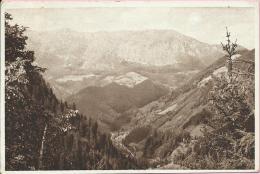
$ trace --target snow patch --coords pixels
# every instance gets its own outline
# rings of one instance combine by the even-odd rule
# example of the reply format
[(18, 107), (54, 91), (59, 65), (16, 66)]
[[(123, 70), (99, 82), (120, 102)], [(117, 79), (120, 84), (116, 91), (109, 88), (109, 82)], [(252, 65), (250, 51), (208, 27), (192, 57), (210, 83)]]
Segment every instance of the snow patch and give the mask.
[(213, 72), (213, 75), (216, 76), (219, 74), (227, 72), (227, 68), (224, 66), (218, 69)]
[(239, 54), (235, 54), (237, 55), (234, 55), (230, 58), (233, 60), (237, 59), (238, 58), (242, 56)]
[(177, 106), (177, 104), (175, 104), (162, 111), (157, 114), (162, 115), (164, 115), (168, 113), (169, 112), (174, 111)]
[(203, 79), (198, 83), (198, 87), (202, 87), (206, 85), (212, 78), (212, 76), (211, 75)]
[(182, 72), (184, 71), (178, 72), (175, 74), (182, 75), (191, 75), (195, 74), (199, 72), (199, 70), (193, 70), (189, 71), (186, 71)]
[(93, 74), (90, 74), (86, 75), (68, 75), (63, 77), (56, 80), (57, 82), (61, 82), (74, 81), (83, 81), (84, 78), (89, 79), (87, 78), (91, 78), (97, 76)]
[(129, 87), (132, 88), (136, 85), (139, 84), (148, 79), (148, 78), (141, 75), (137, 73), (133, 72), (128, 72), (127, 74), (120, 76), (118, 76), (115, 80), (115, 82), (121, 85), (124, 85)]
[(227, 67), (224, 66), (214, 71), (213, 74), (214, 76), (219, 77), (224, 74), (226, 74), (228, 70), (227, 71)]
[(115, 78), (115, 76), (107, 76), (107, 77), (103, 79), (103, 81), (105, 84), (105, 85), (113, 82)]
[(107, 76), (107, 77), (103, 79), (104, 85), (106, 85), (113, 82), (117, 83), (117, 84), (126, 86), (130, 88), (132, 88), (137, 85), (148, 79), (148, 78), (137, 73), (133, 72), (129, 72), (123, 75), (117, 76)]
[(226, 66), (222, 66), (224, 67), (221, 67), (215, 70), (212, 74), (212, 75), (209, 76), (203, 79), (199, 82), (197, 86), (200, 87), (202, 87), (205, 86), (211, 79), (212, 81), (212, 77), (222, 77), (220, 76), (225, 75), (227, 78), (227, 71), (228, 71)]

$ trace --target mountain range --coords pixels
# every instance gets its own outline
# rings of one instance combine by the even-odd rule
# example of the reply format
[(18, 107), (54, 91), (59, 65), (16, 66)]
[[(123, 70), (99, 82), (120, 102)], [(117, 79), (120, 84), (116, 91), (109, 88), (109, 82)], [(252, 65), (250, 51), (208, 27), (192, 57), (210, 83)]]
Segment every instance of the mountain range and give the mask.
[[(96, 79), (100, 80), (110, 75), (122, 75), (128, 72), (135, 72), (147, 77), (154, 81), (158, 82), (170, 88), (175, 88), (181, 85), (195, 73), (209, 65), (224, 54), (220, 45), (212, 45), (201, 42), (191, 37), (184, 35), (173, 30), (158, 30), (136, 31), (101, 32), (76, 32), (69, 29), (62, 29), (64, 30), (42, 32), (27, 30), (28, 40), (27, 48), (35, 50), (36, 63), (47, 69), (45, 76), (54, 88), (54, 91), (58, 97), (64, 99), (69, 96), (90, 85), (96, 85)], [(72, 79), (73, 83), (69, 80)]]
[[(86, 71), (116, 69), (119, 63), (123, 61), (135, 62), (145, 65), (154, 65), (158, 66), (169, 65), (175, 65), (176, 67), (187, 66), (192, 67), (209, 65), (210, 64), (223, 54), (221, 47), (217, 45), (212, 45), (201, 42), (195, 39), (181, 34), (173, 30), (158, 30), (136, 31), (103, 32), (85, 33), (74, 32), (68, 29), (50, 32), (42, 32), (28, 31), (29, 39), (28, 45), (35, 49), (37, 61), (51, 70), (54, 66), (57, 68), (61, 67), (65, 70), (72, 72), (77, 70)], [(61, 58), (62, 62), (58, 63)]]
[(61, 99), (70, 101), (76, 103), (81, 112), (92, 118), (99, 120), (105, 130), (114, 130), (119, 128), (130, 119), (123, 117), (130, 112), (159, 99), (170, 91), (179, 88), (188, 82), (197, 73), (224, 55), (222, 48), (218, 45), (212, 45), (201, 42), (195, 39), (172, 30), (123, 31), (115, 32), (103, 32), (85, 33), (75, 32), (68, 29), (57, 31), (48, 31), (44, 32), (28, 31), (29, 40), (28, 45), (29, 49), (35, 50), (36, 62), (47, 69), (45, 77), (51, 85), (55, 94)]
[(159, 169), (255, 169), (255, 50), (248, 50), (229, 41), (230, 33), (226, 32), (227, 44), (223, 47), (224, 53), (219, 45), (212, 45), (201, 42), (172, 30), (123, 31), (111, 32), (81, 33), (66, 29), (62, 30), (41, 32), (31, 31), (11, 22), (12, 18), (11, 14), (5, 13), (5, 116), (5, 135), (6, 170), (82, 170)]

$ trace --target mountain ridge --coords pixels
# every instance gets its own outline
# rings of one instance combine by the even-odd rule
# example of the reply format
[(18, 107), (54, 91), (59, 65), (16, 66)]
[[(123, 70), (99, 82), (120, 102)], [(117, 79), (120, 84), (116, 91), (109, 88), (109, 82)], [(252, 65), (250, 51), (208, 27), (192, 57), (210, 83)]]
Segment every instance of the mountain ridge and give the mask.
[(100, 121), (104, 123), (105, 130), (109, 129), (113, 129), (113, 121), (119, 117), (126, 111), (133, 108), (138, 108), (168, 93), (168, 90), (162, 86), (154, 83), (151, 80), (147, 79), (142, 82), (136, 85), (132, 88), (124, 85), (121, 85), (115, 82), (110, 83), (104, 86), (90, 86), (85, 88), (81, 90), (77, 93), (73, 95), (68, 97), (67, 100), (74, 102), (78, 106), (79, 110), (87, 116)]
[[(148, 30), (146, 31), (132, 31), (110, 32), (80, 33), (73, 33), (72, 31), (60, 32), (47, 32), (39, 33), (32, 31), (27, 33), (30, 37), (27, 47), (34, 48), (39, 62), (47, 67), (47, 68), (52, 67), (46, 59), (45, 49), (51, 57), (51, 55), (59, 59), (65, 59), (65, 64), (61, 65), (57, 64), (57, 68), (62, 66), (70, 72), (72, 72), (68, 69), (78, 66), (77, 69), (85, 70), (83, 69), (98, 69), (100, 70), (115, 69), (118, 63), (123, 60), (157, 66), (168, 65), (179, 63), (192, 66), (192, 63), (199, 62), (203, 65), (208, 65), (216, 58), (223, 54), (222, 48), (216, 46), (201, 42), (191, 37), (179, 33), (173, 30)], [(72, 43), (79, 43), (80, 47), (74, 47)], [(54, 43), (50, 48), (48, 43)]]

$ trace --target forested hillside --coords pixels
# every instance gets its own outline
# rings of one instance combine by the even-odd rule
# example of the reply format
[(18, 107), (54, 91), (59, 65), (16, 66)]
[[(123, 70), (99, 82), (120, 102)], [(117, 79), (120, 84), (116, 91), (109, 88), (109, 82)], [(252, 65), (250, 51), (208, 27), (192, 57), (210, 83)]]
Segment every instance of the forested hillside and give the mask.
[(59, 101), (53, 93), (52, 89), (45, 81), (42, 75), (46, 69), (37, 66), (34, 62), (35, 59), (34, 52), (26, 49), (26, 40), (28, 39), (24, 34), (26, 27), (11, 24), (12, 18), (10, 14), (6, 13), (5, 16), (5, 80), (5, 140), (6, 162), (6, 170), (15, 170), (70, 169), (130, 169), (141, 168), (137, 161), (133, 159), (129, 159), (120, 153), (113, 145), (108, 135), (100, 133), (97, 123), (79, 113), (75, 105), (64, 101)]
[(255, 91), (254, 82), (255, 78), (254, 66), (255, 50), (247, 51), (236, 51), (236, 46), (231, 44), (228, 46), (230, 53), (218, 60), (208, 67), (197, 74), (187, 83), (170, 94), (139, 109), (130, 116), (131, 120), (127, 127), (118, 135), (124, 134), (121, 142), (138, 157), (142, 157), (149, 161), (149, 165), (157, 168), (178, 169), (182, 168), (189, 169), (250, 169), (254, 168), (255, 148)]
[[(253, 169), (255, 164), (255, 50), (248, 50), (231, 41), (228, 29), (226, 35), (227, 43), (222, 45), (222, 51), (220, 45), (211, 45), (203, 43), (175, 32), (151, 31), (109, 33), (101, 32), (86, 35), (81, 37), (81, 33), (64, 30), (56, 33), (42, 32), (38, 36), (37, 32), (27, 32), (31, 38), (26, 37), (27, 28), (13, 23), (11, 14), (5, 13), (5, 158), (6, 170), (57, 170), (154, 169)], [(35, 61), (37, 56), (41, 57), (41, 61)], [(50, 70), (40, 66), (47, 65)], [(33, 44), (36, 48), (32, 52)], [(86, 43), (85, 38), (90, 38)], [(108, 54), (109, 50), (114, 50)]]
[(168, 91), (162, 86), (155, 84), (149, 80), (144, 80), (144, 81), (132, 87), (130, 87), (113, 82), (103, 87), (97, 87), (93, 86), (86, 88), (82, 90), (78, 93), (69, 97), (68, 100), (76, 103), (76, 104), (81, 112), (92, 117), (93, 119), (98, 120), (103, 131), (109, 131), (114, 130), (120, 128), (120, 124), (116, 127), (115, 123), (119, 118), (123, 117), (128, 110), (141, 107), (155, 100), (168, 93)]

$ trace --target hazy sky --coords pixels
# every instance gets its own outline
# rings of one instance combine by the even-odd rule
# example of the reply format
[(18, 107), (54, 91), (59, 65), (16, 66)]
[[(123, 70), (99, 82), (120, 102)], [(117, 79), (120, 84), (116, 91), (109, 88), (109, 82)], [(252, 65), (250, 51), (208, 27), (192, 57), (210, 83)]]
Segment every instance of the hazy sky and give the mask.
[(130, 30), (164, 29), (172, 29), (184, 34), (195, 38), (203, 42), (214, 44), (218, 44), (225, 39), (225, 26), (228, 26), (232, 36), (238, 39), (238, 43), (250, 49), (255, 47), (255, 12), (253, 8), (246, 7), (218, 8), (197, 8), (149, 7), (145, 8), (141, 7), (87, 7), (89, 8), (67, 9), (48, 9), (44, 8), (38, 9), (18, 9), (6, 10), (13, 15), (14, 21), (22, 25), (27, 26), (32, 30), (44, 31), (45, 30), (57, 30), (67, 28), (77, 31), (84, 32), (107, 31)]

